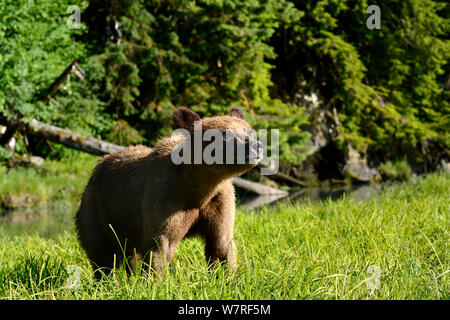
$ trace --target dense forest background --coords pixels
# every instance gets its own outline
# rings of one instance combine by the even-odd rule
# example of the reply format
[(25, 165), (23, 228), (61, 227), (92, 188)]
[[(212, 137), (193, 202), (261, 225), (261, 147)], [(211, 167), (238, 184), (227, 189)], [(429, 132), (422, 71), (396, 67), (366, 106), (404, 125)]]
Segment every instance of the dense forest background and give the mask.
[[(348, 0), (299, 1), (279, 0), (183, 0), (173, 1), (131, 0), (53, 1), (0, 0), (0, 116), (4, 119), (19, 118), (23, 121), (38, 120), (123, 145), (142, 143), (151, 145), (161, 136), (171, 132), (171, 114), (176, 107), (186, 106), (205, 116), (226, 113), (232, 105), (242, 107), (254, 128), (279, 128), (280, 134), (281, 170), (299, 179), (312, 183), (323, 180), (350, 178), (362, 180), (379, 176), (388, 177), (399, 170), (423, 173), (438, 169), (450, 160), (450, 6), (445, 2), (426, 0), (380, 1)], [(64, 157), (65, 149), (17, 131), (14, 135), (17, 142), (11, 151), (4, 138), (0, 147), (0, 159), (5, 160), (16, 155), (33, 154), (45, 157)], [(84, 79), (73, 76), (48, 100), (50, 86), (75, 59), (84, 71)], [(381, 29), (368, 29), (366, 23), (371, 14), (365, 10), (373, 3), (381, 8)], [(69, 28), (67, 21), (73, 19), (72, 4), (81, 8), (81, 28)]]

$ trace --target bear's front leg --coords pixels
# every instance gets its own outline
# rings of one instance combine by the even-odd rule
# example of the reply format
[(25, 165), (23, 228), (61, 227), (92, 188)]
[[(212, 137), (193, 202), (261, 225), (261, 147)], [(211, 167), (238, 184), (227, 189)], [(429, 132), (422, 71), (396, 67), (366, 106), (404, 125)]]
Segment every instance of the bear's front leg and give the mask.
[(173, 258), (175, 254), (178, 242), (175, 243), (165, 236), (159, 236), (155, 239), (156, 245), (147, 253), (147, 261), (152, 270), (158, 275), (162, 277), (165, 273), (165, 271)]
[(222, 192), (217, 195), (206, 205), (200, 210), (200, 218), (202, 221), (201, 233), (205, 240), (205, 254), (207, 261), (210, 266), (217, 262), (228, 262), (228, 268), (233, 271), (236, 269), (237, 259), (237, 250), (233, 239), (235, 208), (234, 188), (232, 191)]
[(182, 210), (170, 216), (164, 223), (161, 228), (153, 238), (152, 242), (147, 245), (143, 245), (147, 248), (151, 248), (148, 250), (148, 262), (152, 269), (159, 275), (163, 276), (167, 267), (174, 257), (178, 244), (186, 235), (188, 231), (197, 219), (198, 215), (198, 209), (194, 209), (190, 210)]

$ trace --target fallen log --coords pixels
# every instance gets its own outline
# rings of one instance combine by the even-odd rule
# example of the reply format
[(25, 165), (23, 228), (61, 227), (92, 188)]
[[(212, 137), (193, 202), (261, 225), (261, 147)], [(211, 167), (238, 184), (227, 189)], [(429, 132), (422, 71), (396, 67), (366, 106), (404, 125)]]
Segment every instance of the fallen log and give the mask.
[(67, 129), (63, 129), (55, 126), (43, 123), (33, 119), (27, 126), (28, 132), (53, 142), (59, 143), (67, 147), (96, 155), (103, 155), (120, 151), (124, 149), (125, 147), (88, 136), (84, 136), (73, 132)]
[[(295, 184), (304, 187), (309, 187), (310, 185), (305, 182), (302, 181), (288, 175), (281, 172), (277, 172), (273, 171), (271, 175), (266, 176), (272, 180), (286, 182), (290, 184)], [(262, 163), (258, 164), (259, 169), (260, 168), (269, 168), (271, 167), (267, 164)]]
[(261, 207), (261, 206), (266, 205), (270, 205), (274, 203), (278, 200), (282, 198), (285, 198), (286, 196), (281, 194), (279, 195), (274, 194), (276, 195), (268, 195), (258, 196), (255, 198), (251, 200), (244, 203), (241, 203), (241, 208), (245, 210), (250, 210)]
[(38, 121), (35, 119), (29, 122), (23, 122), (16, 118), (13, 118), (8, 120), (4, 117), (0, 117), (0, 123), (4, 124), (8, 127), (15, 127), (18, 129), (50, 141), (58, 143), (70, 148), (74, 149), (95, 155), (103, 155), (120, 151), (126, 147), (121, 146), (88, 136), (84, 136), (67, 129), (64, 129)]
[(244, 189), (256, 194), (261, 195), (267, 196), (268, 195), (276, 195), (287, 196), (288, 192), (284, 190), (277, 189), (254, 182), (249, 181), (238, 177), (234, 177), (233, 179), (232, 177), (233, 184), (238, 188)]

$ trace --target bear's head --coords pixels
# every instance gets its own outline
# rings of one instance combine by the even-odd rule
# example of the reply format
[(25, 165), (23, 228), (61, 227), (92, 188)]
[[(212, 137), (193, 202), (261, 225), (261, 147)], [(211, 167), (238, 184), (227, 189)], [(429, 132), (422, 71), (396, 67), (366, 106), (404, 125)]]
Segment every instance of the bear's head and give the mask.
[(256, 140), (254, 132), (245, 119), (243, 112), (238, 108), (232, 108), (227, 115), (202, 118), (195, 112), (187, 108), (183, 107), (177, 109), (173, 115), (174, 125), (178, 132), (182, 132), (185, 137), (183, 144), (173, 151), (183, 157), (183, 163), (206, 167), (205, 169), (213, 173), (219, 173), (224, 176), (229, 176), (242, 174), (257, 165), (262, 158), (263, 152), (263, 145), (260, 141)]

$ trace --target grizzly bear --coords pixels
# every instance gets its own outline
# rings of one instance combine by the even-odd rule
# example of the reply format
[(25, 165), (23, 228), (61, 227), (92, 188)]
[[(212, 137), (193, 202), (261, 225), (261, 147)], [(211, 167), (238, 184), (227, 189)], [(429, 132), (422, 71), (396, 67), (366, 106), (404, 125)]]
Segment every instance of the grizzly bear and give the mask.
[[(198, 129), (194, 124), (201, 124), (202, 133), (209, 129), (231, 132), (236, 129), (246, 132), (251, 130), (240, 109), (233, 107), (228, 115), (204, 118), (188, 108), (183, 107), (175, 110), (173, 117), (175, 128), (184, 130), (192, 135), (174, 135), (161, 139), (152, 149), (144, 146), (130, 146), (120, 152), (104, 156), (97, 164), (83, 194), (81, 203), (75, 218), (75, 222), (78, 238), (90, 261), (97, 279), (101, 278), (102, 273), (108, 274), (114, 266), (118, 266), (123, 262), (128, 263), (131, 269), (135, 268), (136, 262), (141, 261), (159, 274), (164, 274), (164, 269), (173, 258), (178, 244), (183, 238), (198, 235), (204, 239), (206, 260), (211, 265), (218, 261), (227, 263), (232, 270), (236, 267), (236, 250), (233, 238), (233, 232), (235, 213), (235, 193), (231, 178), (252, 169), (261, 158), (262, 144), (250, 135), (243, 136), (233, 135), (231, 140), (234, 148), (245, 146), (246, 163), (221, 162), (209, 164), (203, 163), (190, 163), (174, 164), (171, 155), (175, 148), (188, 139), (192, 139)], [(259, 158), (250, 164), (248, 153), (256, 150)], [(205, 149), (205, 144), (202, 140), (201, 148)]]

